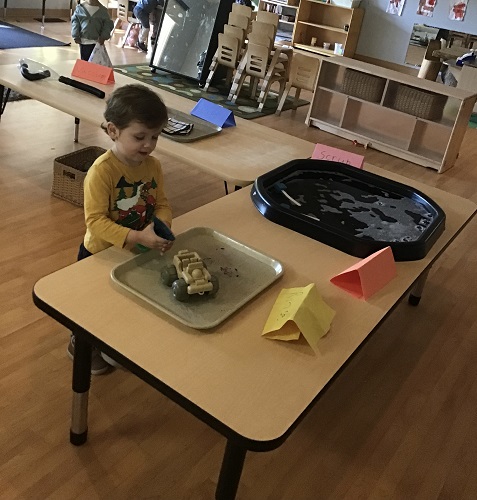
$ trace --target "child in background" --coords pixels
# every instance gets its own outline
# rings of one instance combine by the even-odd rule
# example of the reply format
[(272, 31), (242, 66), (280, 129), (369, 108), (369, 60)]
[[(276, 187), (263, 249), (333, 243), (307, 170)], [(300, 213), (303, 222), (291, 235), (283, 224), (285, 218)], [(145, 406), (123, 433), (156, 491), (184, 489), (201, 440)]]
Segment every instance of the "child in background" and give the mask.
[[(102, 126), (113, 142), (113, 147), (97, 159), (88, 171), (84, 183), (84, 207), (86, 230), (84, 240), (79, 249), (78, 261), (113, 245), (122, 248), (134, 248), (137, 244), (164, 252), (171, 248), (173, 242), (157, 236), (151, 223), (154, 216), (160, 218), (170, 228), (172, 220), (172, 212), (164, 191), (163, 175), (160, 161), (150, 155), (156, 147), (158, 138), (168, 119), (166, 107), (161, 99), (155, 92), (140, 84), (132, 84), (118, 88), (109, 97), (104, 115), (106, 121)], [(101, 354), (98, 350), (93, 350), (91, 374), (103, 374), (110, 366), (104, 359), (111, 359)], [(74, 353), (74, 335), (72, 335), (68, 348), (68, 353), (72, 359)]]
[(88, 61), (93, 51), (96, 42), (102, 45), (104, 41), (110, 39), (110, 34), (114, 26), (114, 24), (110, 17), (107, 9), (97, 0), (86, 0), (82, 1), (78, 0), (78, 4), (71, 19), (72, 32), (72, 37), (76, 43), (80, 45), (80, 55), (82, 60)]
[(164, 0), (138, 0), (133, 10), (133, 14), (141, 22), (141, 29), (137, 45), (140, 50), (147, 52), (147, 46), (150, 27), (150, 22), (152, 19), (153, 25), (153, 33), (151, 37), (151, 40), (154, 45), (157, 35), (159, 20), (159, 14), (157, 9), (162, 9), (164, 5)]

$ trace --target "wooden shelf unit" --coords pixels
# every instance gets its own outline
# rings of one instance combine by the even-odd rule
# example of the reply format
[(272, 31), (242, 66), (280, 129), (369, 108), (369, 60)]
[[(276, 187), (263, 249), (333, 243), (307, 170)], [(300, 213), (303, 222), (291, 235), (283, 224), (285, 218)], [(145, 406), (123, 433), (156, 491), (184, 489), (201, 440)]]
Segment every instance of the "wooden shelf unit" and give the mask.
[[(275, 12), (279, 14), (280, 18), (277, 33), (276, 42), (281, 43), (288, 42), (291, 46), (294, 27), (297, 16), (300, 0), (289, 0), (285, 1), (273, 0), (260, 0), (259, 2), (258, 9)], [(282, 36), (286, 33), (286, 37)]]
[[(323, 130), (345, 138), (367, 144), (374, 148), (415, 163), (432, 168), (441, 173), (454, 165), (476, 100), (477, 94), (344, 57), (331, 57), (322, 60), (313, 99), (306, 120), (307, 126), (316, 126)], [(403, 92), (408, 96), (407, 101), (399, 97)], [(430, 102), (427, 108), (422, 104)]]
[[(333, 55), (335, 46), (338, 42), (343, 48), (342, 56), (353, 57), (355, 53), (364, 13), (362, 8), (351, 8), (330, 4), (317, 0), (301, 0), (293, 33), (293, 46), (299, 49), (326, 56)], [(330, 49), (323, 49), (323, 43), (330, 43)], [(312, 45), (312, 38), (316, 38), (316, 44)]]

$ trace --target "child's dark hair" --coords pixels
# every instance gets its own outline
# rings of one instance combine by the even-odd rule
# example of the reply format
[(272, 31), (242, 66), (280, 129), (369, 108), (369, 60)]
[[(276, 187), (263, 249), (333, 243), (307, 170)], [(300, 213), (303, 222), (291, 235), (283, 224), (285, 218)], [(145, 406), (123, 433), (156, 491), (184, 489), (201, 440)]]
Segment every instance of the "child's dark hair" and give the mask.
[(145, 125), (149, 128), (160, 128), (166, 124), (168, 117), (167, 109), (160, 96), (146, 86), (138, 84), (129, 84), (121, 87), (115, 90), (108, 98), (104, 117), (107, 122), (112, 122), (120, 129), (125, 129), (132, 121), (137, 121)]

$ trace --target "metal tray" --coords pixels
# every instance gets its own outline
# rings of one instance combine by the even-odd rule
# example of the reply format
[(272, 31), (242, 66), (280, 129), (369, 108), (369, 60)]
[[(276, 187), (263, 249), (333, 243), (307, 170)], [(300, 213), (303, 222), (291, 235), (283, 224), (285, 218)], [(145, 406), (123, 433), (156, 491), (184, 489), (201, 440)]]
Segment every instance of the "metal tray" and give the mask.
[(202, 119), (186, 113), (170, 108), (168, 108), (168, 116), (187, 123), (193, 123), (194, 127), (190, 133), (186, 135), (170, 135), (162, 133), (161, 136), (172, 140), (178, 142), (186, 143), (195, 141), (217, 134), (223, 129), (215, 125)]
[(352, 255), (363, 258), (389, 245), (396, 261), (420, 260), (425, 256), (445, 229), (445, 213), (432, 199), (414, 188), (342, 163), (308, 159), (304, 160), (294, 160), (257, 178), (251, 192), (252, 201), (258, 210), (269, 220)]
[[(284, 272), (280, 262), (218, 232), (211, 228), (203, 227), (196, 227), (177, 235), (172, 250), (162, 256), (157, 251), (149, 251), (139, 255), (115, 267), (111, 272), (111, 278), (119, 286), (185, 325), (198, 329), (209, 329), (219, 324), (271, 284)], [(219, 280), (219, 289), (215, 297), (194, 295), (186, 302), (179, 302), (172, 296), (172, 290), (161, 282), (160, 273), (163, 266), (172, 264), (173, 256), (182, 248), (197, 252), (205, 262), (210, 273), (216, 275)]]

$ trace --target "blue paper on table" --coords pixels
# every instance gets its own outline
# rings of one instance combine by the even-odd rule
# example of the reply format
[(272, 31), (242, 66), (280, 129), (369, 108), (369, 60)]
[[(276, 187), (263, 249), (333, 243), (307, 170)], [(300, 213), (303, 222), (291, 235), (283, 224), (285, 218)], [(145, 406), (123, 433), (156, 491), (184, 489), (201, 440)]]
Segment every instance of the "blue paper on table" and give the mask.
[(192, 115), (198, 117), (223, 128), (234, 126), (236, 125), (233, 112), (217, 104), (211, 102), (203, 98), (201, 98), (197, 103), (190, 113)]

